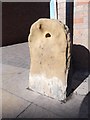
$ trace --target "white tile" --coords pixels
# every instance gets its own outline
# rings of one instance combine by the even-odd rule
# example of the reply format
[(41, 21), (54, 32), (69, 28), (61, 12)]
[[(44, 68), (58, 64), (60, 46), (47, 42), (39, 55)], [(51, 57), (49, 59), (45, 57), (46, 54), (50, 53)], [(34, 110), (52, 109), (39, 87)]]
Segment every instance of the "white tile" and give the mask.
[(24, 100), (18, 97), (14, 96), (14, 95), (7, 92), (3, 90), (2, 97), (2, 117), (5, 118), (16, 118), (23, 110), (27, 108), (27, 105), (28, 107), (31, 103)]
[(15, 74), (12, 78), (11, 76), (8, 80), (7, 77), (5, 77), (7, 78), (3, 80), (6, 82), (3, 82), (3, 89), (5, 89), (10, 92), (27, 100), (33, 102), (33, 100), (37, 98), (37, 97), (40, 95), (36, 93), (27, 89), (28, 88), (29, 80), (29, 70), (25, 70), (25, 71), (18, 74)]
[(56, 115), (40, 107), (36, 105), (33, 104), (23, 112), (19, 117), (20, 118), (58, 118), (60, 117)]

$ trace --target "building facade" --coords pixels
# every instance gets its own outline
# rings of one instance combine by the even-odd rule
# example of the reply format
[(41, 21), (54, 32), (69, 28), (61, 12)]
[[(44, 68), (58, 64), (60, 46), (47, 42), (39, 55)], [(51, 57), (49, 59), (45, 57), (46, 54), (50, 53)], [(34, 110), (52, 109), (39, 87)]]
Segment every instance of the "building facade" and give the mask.
[[(70, 0), (55, 0), (56, 1), (56, 5), (53, 7), (57, 7), (53, 9), (56, 10), (57, 15), (57, 19), (56, 17), (54, 18), (59, 20), (61, 21), (65, 24), (67, 24), (70, 29), (70, 31), (72, 35), (73, 52), (73, 62), (74, 68), (83, 69), (84, 69), (84, 70), (89, 68), (90, 62), (89, 64), (90, 58), (90, 54), (89, 49), (90, 51), (89, 40), (89, 17), (88, 19), (89, 13), (89, 7), (90, 3), (89, 0), (73, 0), (73, 2), (70, 2)], [(54, 0), (52, 0), (50, 0), (52, 1)], [(52, 7), (51, 5), (50, 7)], [(55, 2), (54, 3), (55, 5)]]

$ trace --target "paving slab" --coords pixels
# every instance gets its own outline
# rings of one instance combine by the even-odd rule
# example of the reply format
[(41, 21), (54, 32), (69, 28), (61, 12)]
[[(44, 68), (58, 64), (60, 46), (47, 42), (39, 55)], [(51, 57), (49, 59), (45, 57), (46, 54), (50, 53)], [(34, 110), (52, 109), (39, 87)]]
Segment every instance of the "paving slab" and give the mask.
[(81, 104), (80, 109), (78, 114), (79, 118), (85, 118), (89, 117), (90, 112), (89, 105), (90, 91), (84, 98)]
[(0, 63), (2, 63), (2, 47), (0, 47)]
[(88, 94), (89, 90), (88, 92), (88, 79), (84, 81), (80, 84), (80, 86), (73, 92), (76, 93), (77, 93), (81, 95), (85, 95)]
[(0, 120), (1, 120), (2, 116), (2, 89), (0, 89)]
[(51, 112), (49, 112), (49, 111), (42, 108), (37, 105), (32, 104), (32, 105), (25, 110), (18, 118), (60, 118), (60, 117), (56, 115)]
[(14, 45), (6, 46), (2, 48), (2, 63), (5, 64), (14, 66), (19, 67), (20, 67), (24, 68), (29, 69), (30, 63), (30, 59), (29, 55), (30, 57), (28, 43), (26, 42), (24, 43), (16, 44)]
[[(16, 95), (17, 96), (21, 97), (22, 98), (31, 102), (33, 102), (35, 98), (36, 100), (36, 98), (40, 95), (36, 93), (27, 89), (28, 88), (28, 84), (29, 80), (28, 81), (29, 77), (29, 69), (22, 70), (24, 69), (17, 67), (16, 67), (9, 65), (10, 66), (4, 65), (3, 66), (4, 71), (3, 76), (3, 81), (2, 85), (3, 89), (4, 89)], [(15, 70), (16, 73), (12, 75), (12, 72), (13, 74)], [(4, 68), (7, 68), (7, 71), (6, 69)], [(7, 76), (8, 73), (8, 78)], [(9, 69), (9, 72), (8, 70)]]
[(90, 76), (88, 72), (79, 72), (81, 71), (76, 72), (73, 76), (73, 87), (77, 85), (79, 82), (80, 84), (74, 91), (74, 93), (77, 93), (81, 95), (87, 95), (89, 91), (88, 87), (88, 83), (90, 79)]
[(16, 118), (23, 110), (27, 108), (27, 105), (28, 107), (31, 103), (24, 100), (12, 94), (10, 94), (10, 93), (3, 90), (2, 93), (2, 118)]
[(9, 79), (11, 79), (16, 76), (16, 75), (21, 73), (22, 72), (26, 70), (26, 69), (14, 66), (2, 64), (2, 80), (3, 84), (7, 83)]
[(0, 88), (2, 88), (2, 64), (0, 64)]
[[(78, 116), (81, 105), (82, 102), (85, 97), (86, 96), (81, 96), (77, 94), (78, 95), (74, 94), (71, 96), (71, 99), (70, 97), (66, 103), (63, 103), (59, 101), (57, 101), (54, 99), (49, 98), (45, 96), (42, 96), (42, 95), (37, 98), (34, 102), (36, 104), (39, 106), (40, 106), (56, 114), (60, 116), (62, 116), (62, 118), (78, 118), (79, 114)], [(88, 106), (86, 106), (86, 110), (88, 111)], [(87, 114), (85, 113), (83, 111), (83, 114), (86, 114), (86, 118), (87, 116)]]

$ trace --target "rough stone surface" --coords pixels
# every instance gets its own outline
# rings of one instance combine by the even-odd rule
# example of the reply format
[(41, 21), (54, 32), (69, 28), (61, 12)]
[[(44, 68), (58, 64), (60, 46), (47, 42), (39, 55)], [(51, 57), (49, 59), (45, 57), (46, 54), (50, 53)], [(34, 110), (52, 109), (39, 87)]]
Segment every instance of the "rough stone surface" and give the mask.
[(70, 67), (71, 49), (70, 49), (71, 47), (70, 34), (67, 26), (57, 20), (51, 19), (44, 19), (42, 18), (37, 21), (31, 26), (30, 33), (28, 37), (30, 52), (30, 59), (31, 61), (29, 79), (29, 88), (44, 95), (60, 100), (64, 100), (66, 97), (67, 79), (68, 75), (68, 71)]

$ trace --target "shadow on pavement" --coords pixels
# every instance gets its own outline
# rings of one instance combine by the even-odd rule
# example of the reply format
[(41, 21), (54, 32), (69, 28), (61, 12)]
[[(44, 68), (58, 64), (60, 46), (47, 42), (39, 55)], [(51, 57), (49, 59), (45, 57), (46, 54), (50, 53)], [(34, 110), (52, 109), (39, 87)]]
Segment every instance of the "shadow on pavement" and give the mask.
[(89, 50), (85, 47), (81, 45), (75, 45), (75, 43), (72, 47), (72, 55), (70, 68), (68, 76), (67, 91), (66, 89), (67, 93), (67, 98), (82, 82), (89, 76), (90, 70), (90, 54)]
[(90, 93), (90, 91), (85, 97), (81, 104), (78, 116), (80, 118), (86, 118), (90, 117), (90, 116), (87, 115), (90, 115), (89, 103)]

